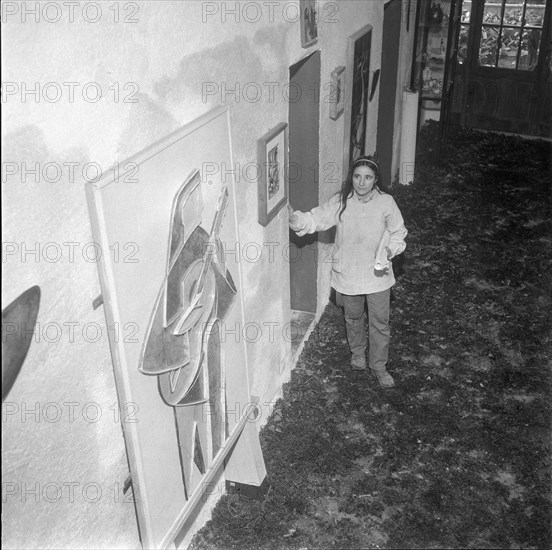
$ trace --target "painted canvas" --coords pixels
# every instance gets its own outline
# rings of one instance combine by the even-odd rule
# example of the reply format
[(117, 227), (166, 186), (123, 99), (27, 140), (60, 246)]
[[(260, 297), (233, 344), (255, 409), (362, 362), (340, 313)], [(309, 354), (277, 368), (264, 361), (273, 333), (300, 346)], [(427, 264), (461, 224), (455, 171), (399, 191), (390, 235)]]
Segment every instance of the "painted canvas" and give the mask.
[(318, 36), (318, 0), (300, 0), (301, 38), (302, 47), (307, 48), (313, 45), (317, 42)]
[(268, 201), (272, 200), (273, 198), (278, 192), (280, 188), (279, 159), (279, 145), (277, 142), (267, 153), (268, 161), (267, 159), (268, 167)]
[(347, 86), (347, 114), (345, 122), (346, 134), (344, 153), (344, 171), (346, 171), (352, 162), (364, 153), (366, 141), (366, 128), (369, 88), (370, 62), (372, 27), (368, 25), (349, 38), (347, 60), (348, 81)]
[(330, 117), (332, 120), (336, 120), (340, 117), (344, 110), (345, 88), (345, 66), (339, 66), (331, 74), (331, 78), (328, 97), (330, 108)]
[(280, 123), (259, 139), (257, 147), (257, 154), (259, 170), (258, 185), (258, 207), (259, 211), (258, 220), (264, 227), (274, 218), (287, 201), (288, 191), (288, 158), (287, 151), (288, 129), (286, 123)]
[(247, 378), (247, 360), (244, 339), (224, 338), (225, 327), (243, 326), (243, 299), (239, 259), (231, 254), (226, 262), (226, 243), (238, 242), (234, 182), (216, 168), (231, 165), (228, 110), (219, 107), (130, 159), (138, 169), (139, 185), (132, 187), (108, 175), (86, 189), (95, 240), (106, 250), (114, 243), (135, 242), (138, 247), (137, 263), (118, 262), (105, 253), (99, 265), (107, 324), (132, 322), (139, 328), (134, 341), (119, 339), (110, 341), (120, 405), (133, 402), (138, 422), (123, 424), (140, 531), (144, 547), (161, 548), (172, 544), (195, 507), (205, 499), (201, 497), (219, 469), (226, 467), (227, 479), (260, 486), (266, 474), (252, 413)]
[(351, 115), (350, 138), (351, 145), (350, 152), (350, 161), (353, 161), (364, 153), (364, 149), (366, 133), (367, 103), (369, 79), (370, 56), (371, 32), (365, 34), (356, 40), (354, 48), (352, 92)]

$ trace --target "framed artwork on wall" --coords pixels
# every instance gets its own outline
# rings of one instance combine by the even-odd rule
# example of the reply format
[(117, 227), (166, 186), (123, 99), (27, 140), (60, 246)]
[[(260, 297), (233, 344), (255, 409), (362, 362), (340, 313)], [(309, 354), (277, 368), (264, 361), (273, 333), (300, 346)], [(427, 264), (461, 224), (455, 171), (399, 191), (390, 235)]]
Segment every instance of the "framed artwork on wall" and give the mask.
[(344, 66), (339, 66), (331, 72), (331, 77), (329, 93), (328, 97), (330, 106), (330, 117), (332, 120), (336, 120), (340, 117), (344, 110), (345, 88), (345, 78), (346, 72)]
[(343, 169), (345, 176), (351, 163), (357, 158), (365, 153), (367, 112), (368, 106), (372, 25), (367, 25), (349, 37), (347, 51), (347, 80), (345, 88), (345, 123)]
[(261, 225), (265, 226), (269, 224), (283, 206), (288, 202), (288, 128), (287, 123), (280, 123), (259, 139), (257, 155), (259, 168), (258, 191), (258, 220)]
[[(204, 174), (202, 166), (232, 162), (228, 108), (218, 107), (131, 157), (129, 164), (139, 167), (140, 185), (131, 190), (109, 171), (97, 181), (88, 183), (86, 189), (94, 240), (104, 251), (121, 241), (138, 245), (139, 261), (127, 262), (102, 254), (98, 266), (107, 326), (134, 327), (133, 337), (123, 339), (109, 332), (116, 386), (121, 407), (139, 415), (139, 420), (122, 421), (141, 542), (144, 548), (176, 548), (175, 540), (184, 537), (188, 521), (207, 500), (206, 492), (223, 470), (227, 480), (260, 486), (266, 474), (252, 410), (248, 384), (246, 344), (221, 337), (224, 324), (243, 325), (243, 288), (240, 263), (227, 261), (223, 252), (227, 244), (237, 242), (236, 193), (234, 179)], [(236, 405), (248, 403), (236, 415)]]
[(300, 11), (301, 33), (301, 44), (303, 48), (307, 48), (315, 44), (318, 38), (318, 11), (317, 0), (300, 0)]

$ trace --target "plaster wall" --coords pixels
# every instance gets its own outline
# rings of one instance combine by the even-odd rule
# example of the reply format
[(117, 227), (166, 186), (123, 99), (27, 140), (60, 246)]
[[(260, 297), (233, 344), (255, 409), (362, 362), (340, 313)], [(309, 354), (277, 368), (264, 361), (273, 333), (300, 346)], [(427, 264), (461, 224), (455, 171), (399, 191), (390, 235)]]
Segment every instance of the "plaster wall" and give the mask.
[[(289, 236), (285, 210), (265, 228), (257, 223), (256, 145), (258, 138), (282, 121), (288, 122), (289, 67), (318, 48), (322, 52), (320, 122), (320, 200), (325, 200), (340, 187), (344, 117), (332, 122), (326, 98), (332, 69), (346, 62), (347, 37), (368, 23), (373, 26), (370, 72), (380, 68), (383, 2), (358, 0), (320, 1), (319, 42), (307, 50), (301, 48), (297, 2), (229, 2), (165, 1), (100, 3), (100, 10), (84, 12), (80, 3), (71, 15), (66, 4), (59, 4), (60, 11), (29, 13), (36, 3), (19, 4), (17, 13), (3, 13), (4, 88), (3, 103), (3, 300), (5, 304), (36, 283), (43, 289), (37, 331), (19, 378), (3, 406), (3, 543), (8, 547), (129, 548), (139, 546), (133, 503), (121, 490), (128, 471), (121, 425), (122, 421), (139, 421), (139, 404), (123, 404), (119, 414), (107, 337), (138, 337), (146, 327), (106, 327), (102, 308), (93, 311), (92, 302), (100, 293), (95, 259), (99, 253), (117, 255), (118, 261), (140, 261), (140, 243), (120, 243), (118, 250), (98, 250), (92, 243), (83, 183), (99, 171), (118, 170), (126, 158), (220, 104), (229, 105), (234, 155), (233, 166), (207, 167), (234, 175), (238, 192), (239, 244), (227, 253), (227, 261), (242, 262), (247, 327), (228, 327), (227, 338), (246, 338), (251, 392), (263, 405), (262, 424), (291, 369), (289, 333), (289, 267), (285, 251)], [(318, 316), (329, 297), (329, 266), (320, 250)], [(378, 93), (368, 108), (367, 152), (375, 150)], [(125, 180), (130, 191), (141, 182), (139, 173)], [(216, 493), (195, 525), (204, 522)]]
[(402, 115), (402, 111), (404, 106), (403, 97), (403, 91), (410, 88), (412, 54), (414, 47), (414, 42), (416, 18), (416, 2), (412, 1), (409, 7), (408, 3), (402, 2), (401, 21), (401, 38), (399, 50), (399, 70), (397, 80), (395, 119), (392, 172), (394, 178), (399, 178), (400, 162), (400, 138)]

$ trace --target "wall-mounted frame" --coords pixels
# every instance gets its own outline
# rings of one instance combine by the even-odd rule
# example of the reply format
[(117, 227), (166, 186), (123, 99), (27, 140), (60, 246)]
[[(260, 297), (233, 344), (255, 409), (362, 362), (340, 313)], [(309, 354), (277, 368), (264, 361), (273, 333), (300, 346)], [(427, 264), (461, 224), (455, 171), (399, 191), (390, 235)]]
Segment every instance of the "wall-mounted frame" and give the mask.
[(304, 49), (316, 44), (318, 38), (318, 6), (317, 4), (318, 0), (300, 0), (300, 7), (301, 37), (301, 44)]
[(330, 106), (330, 117), (332, 120), (336, 120), (344, 113), (345, 95), (345, 85), (346, 71), (345, 66), (338, 66), (331, 74), (330, 88), (328, 98)]
[(260, 138), (258, 142), (257, 156), (259, 169), (258, 190), (258, 222), (264, 226), (268, 225), (286, 203), (288, 199), (288, 123), (280, 123)]
[(372, 26), (366, 25), (348, 38), (347, 53), (345, 97), (344, 123), (345, 127), (344, 136), (343, 173), (346, 178), (350, 163), (365, 153), (367, 116), (369, 91)]

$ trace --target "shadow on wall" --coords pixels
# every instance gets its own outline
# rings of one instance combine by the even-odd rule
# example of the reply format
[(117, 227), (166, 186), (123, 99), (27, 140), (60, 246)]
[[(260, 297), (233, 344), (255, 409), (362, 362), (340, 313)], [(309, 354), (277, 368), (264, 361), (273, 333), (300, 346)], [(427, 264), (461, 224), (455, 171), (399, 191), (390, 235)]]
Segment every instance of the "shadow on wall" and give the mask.
[[(291, 25), (280, 25), (275, 33), (273, 28), (261, 29), (255, 34), (252, 44), (247, 38), (240, 36), (231, 41), (183, 57), (180, 62), (180, 68), (174, 77), (166, 77), (158, 81), (153, 87), (157, 96), (166, 106), (182, 104), (183, 100), (194, 106), (196, 113), (221, 104), (232, 104), (233, 140), (237, 152), (250, 148), (251, 138), (251, 120), (246, 116), (239, 115), (239, 111), (250, 109), (259, 104), (263, 105), (266, 111), (277, 108), (286, 101), (289, 93), (287, 86), (288, 77), (287, 72), (286, 41)], [(277, 37), (276, 44), (273, 37)]]

